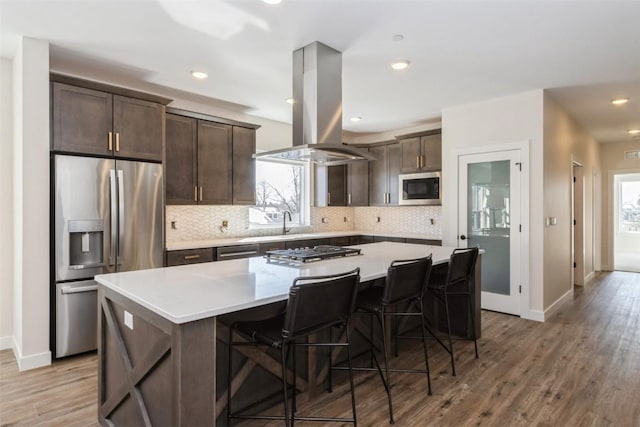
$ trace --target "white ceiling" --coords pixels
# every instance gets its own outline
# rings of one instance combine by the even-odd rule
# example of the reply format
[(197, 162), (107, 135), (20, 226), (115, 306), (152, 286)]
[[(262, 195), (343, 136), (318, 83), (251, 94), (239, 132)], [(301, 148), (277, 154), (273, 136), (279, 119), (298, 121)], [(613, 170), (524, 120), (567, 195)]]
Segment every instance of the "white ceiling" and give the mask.
[[(272, 7), (259, 0), (210, 0), (188, 1), (166, 0), (42, 0), (0, 0), (0, 55), (12, 58), (18, 35), (48, 40), (51, 44), (51, 63), (80, 62), (143, 81), (213, 98), (244, 107), (252, 115), (287, 122), (291, 120), (290, 106), (283, 101), (291, 95), (291, 51), (317, 40), (343, 52), (343, 127), (351, 132), (379, 132), (419, 125), (439, 117), (444, 108), (535, 89), (550, 89), (552, 96), (601, 142), (630, 140), (626, 130), (640, 124), (640, 1), (513, 1), (299, 0), (286, 0)], [(390, 69), (390, 61), (400, 58), (410, 59), (412, 65), (402, 73)], [(608, 101), (615, 96), (628, 96), (633, 100), (624, 107), (613, 108)], [(195, 81), (189, 73), (196, 68), (209, 72), (207, 81)], [(349, 122), (349, 116), (363, 116), (360, 123)], [(393, 34), (405, 35), (401, 42), (392, 41)]]

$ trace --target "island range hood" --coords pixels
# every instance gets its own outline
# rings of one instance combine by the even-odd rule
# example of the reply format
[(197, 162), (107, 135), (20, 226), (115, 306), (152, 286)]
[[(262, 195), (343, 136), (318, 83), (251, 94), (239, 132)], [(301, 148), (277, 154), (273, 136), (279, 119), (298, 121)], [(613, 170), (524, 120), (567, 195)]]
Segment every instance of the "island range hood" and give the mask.
[(342, 54), (334, 49), (319, 42), (314, 42), (293, 52), (293, 143), (293, 147), (254, 154), (256, 159), (280, 162), (311, 162), (328, 166), (360, 161), (375, 160), (369, 154), (342, 143), (342, 88), (341, 84), (342, 68)]

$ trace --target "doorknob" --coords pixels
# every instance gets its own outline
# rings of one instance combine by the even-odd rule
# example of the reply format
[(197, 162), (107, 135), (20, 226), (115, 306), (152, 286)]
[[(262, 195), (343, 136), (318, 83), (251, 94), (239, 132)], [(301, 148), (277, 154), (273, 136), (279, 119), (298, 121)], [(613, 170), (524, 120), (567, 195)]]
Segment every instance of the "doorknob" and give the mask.
[(459, 238), (461, 240), (466, 240), (467, 237), (464, 235), (460, 235)]

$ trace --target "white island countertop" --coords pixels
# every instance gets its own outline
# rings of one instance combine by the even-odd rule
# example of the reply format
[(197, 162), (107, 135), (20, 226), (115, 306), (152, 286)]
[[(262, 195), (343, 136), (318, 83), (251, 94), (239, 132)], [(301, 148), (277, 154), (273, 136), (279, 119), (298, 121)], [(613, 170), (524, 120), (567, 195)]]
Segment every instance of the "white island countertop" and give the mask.
[(366, 281), (384, 277), (392, 260), (420, 258), (432, 254), (434, 264), (447, 262), (454, 248), (402, 243), (380, 242), (354, 246), (363, 250), (361, 255), (337, 258), (297, 265), (283, 265), (272, 263), (261, 257), (180, 266), (100, 275), (94, 278), (102, 285), (174, 323), (180, 324), (263, 305), (287, 299), (289, 288), (296, 277), (334, 274), (351, 270), (360, 267), (361, 280)]

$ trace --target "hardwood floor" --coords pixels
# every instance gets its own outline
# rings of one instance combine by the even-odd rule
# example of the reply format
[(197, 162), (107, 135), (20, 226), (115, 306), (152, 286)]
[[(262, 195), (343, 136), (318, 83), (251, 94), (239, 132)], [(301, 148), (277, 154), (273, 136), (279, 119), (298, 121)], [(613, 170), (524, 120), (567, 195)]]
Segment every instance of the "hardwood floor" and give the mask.
[[(448, 355), (433, 342), (428, 343), (434, 395), (426, 396), (426, 378), (417, 374), (391, 374), (396, 426), (530, 426), (640, 426), (640, 277), (637, 273), (613, 272), (599, 275), (593, 283), (576, 291), (574, 299), (566, 303), (548, 322), (540, 323), (491, 312), (482, 312), (483, 337), (479, 342), (480, 359), (474, 359), (472, 342), (455, 342), (457, 377), (451, 377)], [(82, 356), (57, 362), (50, 367), (19, 373), (11, 352), (3, 350), (0, 354), (0, 425), (96, 426), (97, 400), (96, 355)], [(386, 397), (378, 377), (369, 373), (356, 373), (356, 394), (359, 424), (363, 426), (388, 426)], [(344, 373), (336, 372), (337, 386), (332, 394), (325, 393), (299, 407), (299, 414), (338, 416), (349, 416), (351, 409)], [(398, 359), (391, 359), (394, 365), (403, 367), (422, 366), (420, 345), (403, 341)], [(249, 422), (243, 425), (265, 425), (259, 422)], [(273, 421), (269, 426), (282, 425)]]

